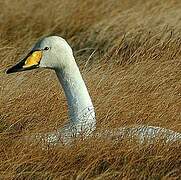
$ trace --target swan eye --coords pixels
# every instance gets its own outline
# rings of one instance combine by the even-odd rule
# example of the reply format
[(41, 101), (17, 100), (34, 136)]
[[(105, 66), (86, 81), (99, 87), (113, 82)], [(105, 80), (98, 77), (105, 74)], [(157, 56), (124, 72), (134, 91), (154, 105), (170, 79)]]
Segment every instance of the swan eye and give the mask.
[(44, 50), (49, 50), (50, 48), (49, 47), (45, 47)]

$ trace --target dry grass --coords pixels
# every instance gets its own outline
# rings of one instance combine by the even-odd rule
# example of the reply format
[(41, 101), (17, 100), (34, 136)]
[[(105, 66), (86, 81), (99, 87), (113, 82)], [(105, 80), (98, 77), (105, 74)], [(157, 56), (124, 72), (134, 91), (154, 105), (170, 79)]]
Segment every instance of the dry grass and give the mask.
[(0, 61), (0, 133), (0, 179), (134, 179), (179, 179), (181, 175), (181, 143), (176, 143), (164, 145), (161, 141), (153, 145), (149, 144), (141, 145), (134, 140), (107, 141), (90, 138), (84, 141), (77, 141), (72, 146), (54, 147), (48, 147), (44, 149), (36, 143), (23, 142), (21, 137), (36, 131), (49, 131), (59, 128), (67, 118), (67, 112), (66, 101), (57, 81), (55, 72), (47, 70), (37, 70), (9, 75), (4, 74), (5, 69), (18, 61), (18, 60), (37, 39), (45, 35), (54, 34), (64, 37), (70, 43), (94, 101), (97, 114), (97, 123), (98, 129), (138, 124), (146, 124), (164, 127), (181, 132), (181, 20), (181, 2), (177, 0), (152, 0), (148, 1), (140, 0), (124, 0), (120, 1), (116, 0), (71, 0), (67, 1), (57, 0), (46, 2), (38, 0), (27, 1), (23, 0), (0, 0)]

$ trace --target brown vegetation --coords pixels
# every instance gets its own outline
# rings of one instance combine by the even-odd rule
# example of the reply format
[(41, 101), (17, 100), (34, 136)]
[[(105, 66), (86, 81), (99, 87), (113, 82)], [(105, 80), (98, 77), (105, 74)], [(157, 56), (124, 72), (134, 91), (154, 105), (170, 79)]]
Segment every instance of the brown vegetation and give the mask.
[(0, 95), (0, 179), (162, 179), (176, 179), (181, 177), (181, 143), (174, 143), (165, 145), (161, 142), (157, 142), (153, 145), (149, 144), (141, 145), (134, 140), (123, 139), (118, 142), (89, 138), (84, 141), (77, 141), (72, 146), (54, 147), (49, 147), (42, 149), (41, 145), (22, 141), (22, 137), (33, 132), (51, 131), (60, 128), (67, 119), (67, 111), (66, 100), (53, 71), (40, 69), (28, 72), (6, 75), (4, 71), (18, 60), (37, 39), (43, 36), (53, 34), (64, 37), (73, 48), (75, 56), (94, 102), (97, 114), (97, 125), (98, 129), (140, 124), (147, 124), (171, 129), (181, 133), (181, 0), (151, 0), (147, 1), (141, 0), (106, 0), (59, 0), (47, 1), (33, 0), (29, 1), (23, 0), (0, 0)]

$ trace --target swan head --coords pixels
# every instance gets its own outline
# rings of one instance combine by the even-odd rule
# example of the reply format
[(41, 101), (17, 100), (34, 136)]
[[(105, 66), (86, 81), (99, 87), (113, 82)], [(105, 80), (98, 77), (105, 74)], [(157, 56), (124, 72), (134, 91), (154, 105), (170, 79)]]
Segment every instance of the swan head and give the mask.
[(55, 69), (53, 70), (59, 69), (63, 69), (71, 65), (71, 63), (74, 63), (74, 59), (72, 50), (68, 43), (62, 38), (57, 36), (50, 36), (39, 40), (33, 47), (32, 49), (19, 63), (12, 67), (7, 70), (7, 74), (22, 71), (28, 70), (41, 67), (46, 68)]

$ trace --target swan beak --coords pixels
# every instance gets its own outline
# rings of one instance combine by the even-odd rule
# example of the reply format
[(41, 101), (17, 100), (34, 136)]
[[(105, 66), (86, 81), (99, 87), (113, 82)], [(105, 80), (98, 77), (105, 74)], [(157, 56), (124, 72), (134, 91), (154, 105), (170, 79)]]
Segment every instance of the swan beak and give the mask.
[(39, 68), (39, 64), (42, 57), (42, 51), (40, 50), (37, 50), (30, 52), (26, 57), (17, 64), (14, 66), (8, 69), (6, 72), (8, 74), (12, 73), (17, 72), (33, 69), (37, 68), (38, 66)]

